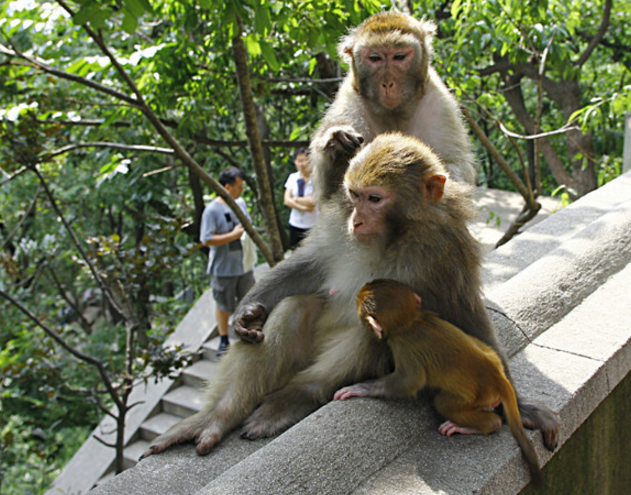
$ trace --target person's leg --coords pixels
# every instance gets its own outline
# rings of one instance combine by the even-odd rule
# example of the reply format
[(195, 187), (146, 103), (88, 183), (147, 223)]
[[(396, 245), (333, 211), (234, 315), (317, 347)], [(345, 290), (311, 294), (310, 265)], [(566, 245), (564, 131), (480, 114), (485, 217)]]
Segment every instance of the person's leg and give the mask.
[(213, 277), (211, 284), (213, 291), (213, 297), (215, 301), (215, 315), (220, 338), (220, 342), (217, 353), (217, 357), (222, 357), (229, 347), (229, 339), (228, 335), (229, 321), (230, 316), (235, 308), (237, 277)]

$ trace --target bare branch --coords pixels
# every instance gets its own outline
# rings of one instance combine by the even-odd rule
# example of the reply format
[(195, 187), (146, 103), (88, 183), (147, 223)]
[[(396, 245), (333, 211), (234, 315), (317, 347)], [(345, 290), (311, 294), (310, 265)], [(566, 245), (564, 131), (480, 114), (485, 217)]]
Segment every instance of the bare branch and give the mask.
[(98, 284), (112, 306), (123, 318), (129, 324), (129, 318), (119, 307), (109, 289), (103, 281), (88, 257), (74, 231), (67, 221), (46, 181), (37, 168), (37, 166), (33, 166), (32, 169), (39, 179), (48, 197), (51, 204), (60, 218), (63, 224), (82, 257), (86, 263)]
[(519, 229), (525, 225), (529, 221), (536, 216), (541, 207), (540, 203), (537, 202), (536, 201), (532, 207), (528, 204), (526, 204), (516, 220), (510, 226), (500, 240), (496, 243), (495, 248), (497, 248), (509, 241), (514, 235), (518, 233)]
[(31, 312), (18, 301), (0, 288), (0, 295), (6, 299), (12, 304), (26, 315), (33, 323), (39, 327), (62, 347), (80, 360), (92, 365), (96, 367), (108, 392), (119, 408), (124, 407), (120, 400), (103, 364), (101, 361), (76, 349), (70, 345), (56, 332), (42, 322)]
[(558, 129), (542, 133), (530, 135), (524, 135), (516, 133), (507, 129), (503, 123), (499, 122), (499, 126), (502, 131), (505, 135), (519, 139), (528, 140), (535, 140), (555, 135), (566, 133), (569, 131), (580, 130), (580, 127), (575, 124), (571, 122)]
[(612, 0), (606, 0), (605, 4), (604, 9), (603, 17), (601, 23), (597, 32), (590, 42), (587, 48), (575, 63), (575, 65), (579, 67), (583, 65), (589, 58), (596, 47), (599, 44), (608, 28), (609, 24), (610, 17), (612, 5)]
[(142, 145), (128, 145), (111, 142), (85, 142), (66, 146), (54, 151), (45, 153), (42, 157), (42, 161), (46, 161), (57, 156), (82, 148), (109, 148), (127, 151), (157, 153), (173, 155), (175, 153), (173, 149)]
[[(34, 208), (39, 197), (40, 191), (39, 185), (29, 206), (20, 219), (11, 231), (5, 238), (0, 246), (0, 250), (4, 250), (5, 246), (9, 243), (18, 230), (20, 228), (31, 213)], [(22, 167), (22, 169), (26, 170), (26, 167)]]
[[(30, 57), (16, 50), (10, 50), (5, 46), (0, 44), (0, 52), (13, 57), (21, 58), (27, 61), (29, 66), (58, 77), (64, 79), (72, 81), (91, 88), (114, 97), (123, 101), (134, 107), (138, 107), (138, 102), (133, 98), (125, 94), (112, 89), (97, 82), (72, 74), (56, 69), (37, 57)], [(9, 61), (8, 64), (19, 65), (25, 65), (18, 62)]]
[(2, 170), (2, 171), (5, 176), (5, 180), (1, 181), (0, 183), (0, 187), (4, 185), (12, 180), (16, 178), (28, 170), (27, 166), (23, 166), (18, 169), (12, 174), (8, 174), (6, 171)]
[(98, 442), (107, 447), (112, 448), (116, 448), (116, 444), (110, 443), (105, 441), (96, 435), (93, 435), (93, 439), (94, 437)]
[(531, 195), (526, 186), (517, 174), (513, 170), (486, 135), (473, 118), (467, 108), (463, 106), (462, 109), (463, 113), (476, 137), (479, 139), (514, 184), (526, 202), (529, 202)]

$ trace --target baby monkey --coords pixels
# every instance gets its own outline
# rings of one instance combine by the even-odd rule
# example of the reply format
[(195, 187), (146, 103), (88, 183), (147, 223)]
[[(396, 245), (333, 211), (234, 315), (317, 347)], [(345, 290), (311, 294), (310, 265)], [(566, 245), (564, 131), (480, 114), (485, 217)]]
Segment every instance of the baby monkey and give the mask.
[(533, 480), (537, 483), (541, 481), (541, 473), (535, 451), (523, 428), (514, 391), (503, 370), (502, 362), (494, 350), (478, 339), (467, 334), (430, 311), (421, 310), (421, 298), (409, 287), (393, 280), (377, 279), (363, 286), (357, 297), (357, 309), (360, 319), (382, 340), (388, 343), (394, 357), (395, 369), (393, 373), (379, 379), (342, 388), (335, 393), (334, 400), (343, 400), (356, 396), (396, 398), (412, 396), (426, 386), (438, 389), (435, 399), (435, 407), (447, 420), (438, 428), (441, 434), (449, 436), (455, 433), (468, 434), (481, 433), (486, 435), (499, 429), (503, 421), (492, 409), (502, 403), (510, 430), (517, 441), (526, 460)]

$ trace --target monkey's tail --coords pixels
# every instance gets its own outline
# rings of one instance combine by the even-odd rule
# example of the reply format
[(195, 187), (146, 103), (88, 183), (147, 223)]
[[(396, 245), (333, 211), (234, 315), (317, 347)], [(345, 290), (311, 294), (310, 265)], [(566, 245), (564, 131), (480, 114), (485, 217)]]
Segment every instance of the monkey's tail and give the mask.
[(506, 379), (502, 401), (505, 415), (512, 434), (518, 443), (523, 455), (527, 462), (532, 479), (534, 484), (539, 485), (542, 480), (542, 475), (537, 456), (533, 445), (527, 435), (523, 427), (515, 394), (510, 382)]

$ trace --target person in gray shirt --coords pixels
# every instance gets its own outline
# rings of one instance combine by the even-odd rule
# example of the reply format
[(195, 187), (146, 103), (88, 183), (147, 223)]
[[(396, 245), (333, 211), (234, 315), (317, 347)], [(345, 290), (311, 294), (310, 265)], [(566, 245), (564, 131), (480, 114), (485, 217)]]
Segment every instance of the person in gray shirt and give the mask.
[[(243, 247), (240, 239), (244, 232), (244, 228), (239, 222), (235, 214), (220, 196), (206, 206), (202, 215), (200, 233), (200, 241), (205, 247), (210, 247), (209, 260), (207, 272), (211, 278), (211, 288), (216, 305), (215, 312), (221, 342), (216, 356), (221, 357), (229, 347), (228, 326), (229, 318), (236, 308), (239, 302), (255, 282), (253, 274), (253, 266), (244, 267), (243, 252)], [(251, 222), (245, 199), (240, 197), (243, 190), (243, 174), (237, 167), (231, 167), (221, 172), (218, 181), (232, 197)]]

